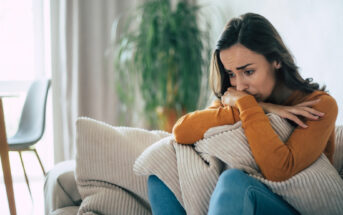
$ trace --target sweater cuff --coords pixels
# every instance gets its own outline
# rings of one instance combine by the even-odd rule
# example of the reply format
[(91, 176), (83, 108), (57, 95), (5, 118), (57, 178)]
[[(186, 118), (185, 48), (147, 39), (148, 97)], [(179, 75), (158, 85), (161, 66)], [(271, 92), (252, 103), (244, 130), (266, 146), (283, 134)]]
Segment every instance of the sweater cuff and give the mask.
[(258, 106), (258, 104), (256, 100), (253, 96), (249, 95), (245, 96), (241, 98), (236, 101), (236, 105), (240, 112), (242, 112), (247, 109), (249, 108)]

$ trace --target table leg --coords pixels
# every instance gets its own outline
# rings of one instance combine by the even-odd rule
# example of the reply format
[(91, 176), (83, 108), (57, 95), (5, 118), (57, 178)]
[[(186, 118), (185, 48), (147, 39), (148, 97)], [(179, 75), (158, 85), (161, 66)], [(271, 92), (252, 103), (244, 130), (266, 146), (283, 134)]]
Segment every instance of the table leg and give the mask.
[(9, 159), (7, 139), (6, 132), (4, 115), (3, 108), (2, 100), (0, 97), (0, 153), (4, 178), (9, 206), (10, 212), (11, 215), (16, 215), (16, 211), (14, 195), (12, 178)]

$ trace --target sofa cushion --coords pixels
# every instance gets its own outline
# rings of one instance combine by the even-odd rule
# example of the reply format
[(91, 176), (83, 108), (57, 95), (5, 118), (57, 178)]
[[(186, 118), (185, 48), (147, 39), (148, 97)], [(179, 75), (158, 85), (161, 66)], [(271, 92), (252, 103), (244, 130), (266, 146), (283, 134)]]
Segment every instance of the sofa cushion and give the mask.
[(77, 121), (77, 138), (76, 145), (77, 149), (76, 160), (76, 182), (83, 201), (82, 201), (79, 212), (81, 214), (95, 212), (101, 214), (152, 214), (149, 206), (146, 187), (147, 177), (135, 175), (132, 168), (135, 160), (143, 151), (146, 148), (153, 143), (171, 134), (161, 131), (150, 131), (138, 128), (116, 127), (88, 118), (79, 118)]
[(58, 164), (51, 170), (47, 174), (45, 181), (44, 188), (45, 210), (45, 214), (49, 214), (57, 209), (66, 207), (71, 206), (76, 206), (80, 205), (81, 197), (77, 189), (74, 173), (75, 169), (75, 161), (71, 160), (69, 161), (65, 161)]

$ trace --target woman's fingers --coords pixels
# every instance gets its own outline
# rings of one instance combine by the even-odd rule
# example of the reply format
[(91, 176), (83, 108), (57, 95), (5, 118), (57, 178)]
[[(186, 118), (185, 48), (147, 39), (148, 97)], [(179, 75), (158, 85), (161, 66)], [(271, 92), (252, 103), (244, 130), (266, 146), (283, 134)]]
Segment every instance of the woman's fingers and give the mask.
[(319, 116), (315, 115), (312, 114), (312, 113), (305, 110), (301, 108), (297, 107), (298, 108), (293, 108), (289, 109), (289, 113), (290, 112), (296, 115), (300, 115), (307, 118), (314, 120), (318, 120), (319, 118)]
[(325, 113), (318, 111), (312, 108), (306, 107), (302, 107), (304, 110), (314, 115), (319, 116), (321, 117), (325, 115)]
[(294, 115), (290, 113), (291, 114), (287, 114), (286, 117), (287, 119), (291, 120), (303, 128), (307, 128), (308, 126), (304, 123), (297, 117)]
[(267, 103), (260, 103), (261, 106), (265, 112), (269, 112), (274, 113), (278, 115), (283, 118), (286, 118), (294, 122), (298, 125), (303, 128), (307, 128), (308, 126), (303, 121), (299, 119), (299, 116), (304, 117), (309, 120), (317, 120), (324, 116), (324, 113), (321, 112), (311, 107), (320, 101), (320, 99), (319, 99), (311, 101), (305, 102), (304, 102), (294, 106), (286, 106), (278, 105)]
[(318, 103), (320, 100), (321, 99), (315, 99), (317, 100), (308, 101), (300, 103), (294, 106), (301, 107), (309, 107), (313, 106), (313, 105)]

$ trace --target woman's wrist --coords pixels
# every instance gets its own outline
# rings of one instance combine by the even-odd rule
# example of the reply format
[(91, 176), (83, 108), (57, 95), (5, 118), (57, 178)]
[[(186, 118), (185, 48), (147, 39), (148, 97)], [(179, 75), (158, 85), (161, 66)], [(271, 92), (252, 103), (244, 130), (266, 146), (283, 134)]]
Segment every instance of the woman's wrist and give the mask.
[(268, 103), (262, 102), (258, 102), (259, 106), (261, 106), (265, 113), (269, 113), (268, 107)]
[(241, 111), (242, 111), (249, 108), (253, 107), (258, 106), (258, 104), (256, 100), (253, 96), (249, 95), (245, 95), (247, 96), (244, 96), (240, 98), (236, 101), (235, 106)]

